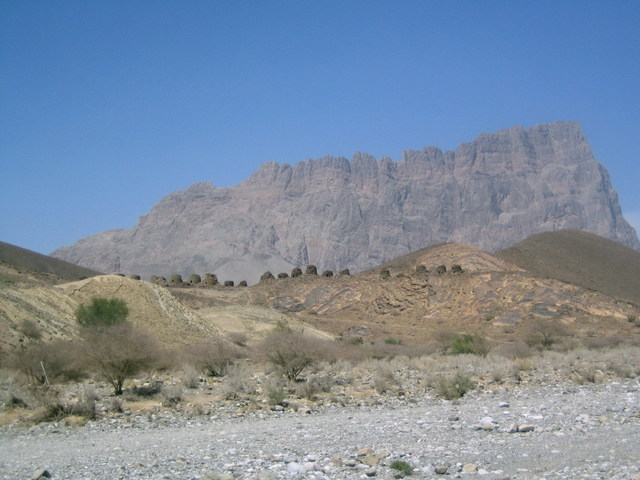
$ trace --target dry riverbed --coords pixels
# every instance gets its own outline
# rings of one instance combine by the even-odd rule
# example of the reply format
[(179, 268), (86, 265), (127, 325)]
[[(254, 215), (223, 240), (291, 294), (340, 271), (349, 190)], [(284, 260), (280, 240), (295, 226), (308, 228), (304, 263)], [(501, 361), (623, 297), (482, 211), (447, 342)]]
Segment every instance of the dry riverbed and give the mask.
[(347, 406), (329, 405), (310, 410), (254, 411), (239, 417), (212, 414), (191, 417), (168, 413), (162, 415), (129, 413), (101, 418), (78, 428), (54, 422), (28, 427), (3, 426), (0, 432), (0, 479), (28, 479), (47, 474), (54, 479), (259, 479), (326, 479), (399, 478), (406, 474), (391, 466), (411, 466), (411, 478), (556, 479), (640, 479), (640, 383), (635, 379), (580, 385), (566, 381), (496, 390), (472, 391), (460, 400), (448, 401), (426, 396), (419, 400), (388, 398), (375, 405)]

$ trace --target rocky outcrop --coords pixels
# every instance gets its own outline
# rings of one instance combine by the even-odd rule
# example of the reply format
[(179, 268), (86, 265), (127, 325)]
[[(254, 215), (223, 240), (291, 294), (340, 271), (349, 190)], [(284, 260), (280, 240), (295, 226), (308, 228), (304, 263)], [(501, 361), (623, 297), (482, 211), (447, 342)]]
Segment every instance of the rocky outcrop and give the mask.
[(504, 248), (538, 232), (571, 229), (589, 231), (640, 250), (637, 234), (624, 219), (606, 169), (595, 160), (579, 125), (567, 121), (525, 128), (517, 127), (482, 136), (447, 153), (431, 146), (419, 151), (405, 151), (400, 161), (358, 153), (350, 160), (328, 156), (291, 165), (265, 162), (249, 179), (232, 188), (216, 188), (210, 183), (199, 183), (164, 198), (130, 230), (110, 230), (54, 251), (56, 257), (100, 271), (166, 275), (173, 273), (215, 272), (220, 279), (248, 279), (254, 284), (264, 271), (289, 271), (294, 267), (313, 263), (323, 269), (360, 271), (436, 242), (464, 242), (492, 252)]

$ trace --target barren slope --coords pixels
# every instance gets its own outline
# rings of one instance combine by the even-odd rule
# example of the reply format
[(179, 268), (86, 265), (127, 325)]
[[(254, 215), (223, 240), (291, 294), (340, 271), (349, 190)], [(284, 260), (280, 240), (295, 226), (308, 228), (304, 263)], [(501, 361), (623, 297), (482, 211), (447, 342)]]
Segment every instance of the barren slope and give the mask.
[(640, 253), (616, 242), (590, 233), (572, 230), (561, 231), (536, 234), (513, 246), (497, 253), (497, 257), (514, 264), (538, 276), (553, 278), (594, 290), (640, 305)]

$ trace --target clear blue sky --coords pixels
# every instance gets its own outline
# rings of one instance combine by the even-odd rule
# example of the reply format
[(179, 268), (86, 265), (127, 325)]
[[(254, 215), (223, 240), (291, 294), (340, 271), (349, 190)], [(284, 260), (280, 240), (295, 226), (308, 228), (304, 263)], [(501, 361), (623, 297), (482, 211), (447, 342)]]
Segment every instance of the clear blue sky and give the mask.
[(640, 1), (423, 1), (239, 1), (88, 1), (0, 0), (0, 240), (45, 253), (89, 235), (113, 228), (129, 228), (163, 196), (198, 181), (211, 181), (218, 186), (235, 186), (265, 161), (295, 162), (330, 154), (350, 158), (356, 150), (400, 160), (402, 151), (432, 145), (450, 150), (482, 133), (518, 125), (528, 126), (559, 120), (580, 121), (597, 159), (609, 169), (626, 216), (640, 231)]

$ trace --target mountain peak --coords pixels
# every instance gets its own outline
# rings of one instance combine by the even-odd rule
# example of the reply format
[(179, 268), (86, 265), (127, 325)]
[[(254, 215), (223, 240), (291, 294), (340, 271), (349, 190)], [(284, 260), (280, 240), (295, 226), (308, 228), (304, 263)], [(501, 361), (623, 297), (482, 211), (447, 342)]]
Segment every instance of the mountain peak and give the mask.
[(606, 169), (596, 161), (577, 122), (556, 122), (527, 128), (517, 127), (479, 135), (473, 142), (461, 144), (456, 150), (444, 152), (436, 147), (405, 151), (400, 162), (385, 158), (378, 160), (366, 153), (355, 153), (350, 161), (343, 157), (328, 156), (291, 164), (263, 163), (255, 173), (235, 187), (216, 188), (210, 183), (199, 183), (163, 198), (135, 228), (116, 235), (99, 234), (53, 252), (55, 256), (101, 271), (113, 272), (115, 267), (126, 273), (165, 275), (213, 272), (220, 278), (255, 282), (264, 271), (285, 272), (310, 262), (322, 269), (364, 270), (434, 243), (445, 242), (467, 243), (491, 252), (507, 247), (537, 232), (570, 229), (588, 231), (640, 250), (640, 241), (623, 216)]

